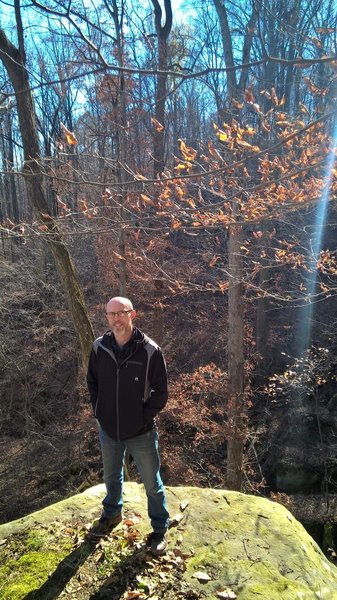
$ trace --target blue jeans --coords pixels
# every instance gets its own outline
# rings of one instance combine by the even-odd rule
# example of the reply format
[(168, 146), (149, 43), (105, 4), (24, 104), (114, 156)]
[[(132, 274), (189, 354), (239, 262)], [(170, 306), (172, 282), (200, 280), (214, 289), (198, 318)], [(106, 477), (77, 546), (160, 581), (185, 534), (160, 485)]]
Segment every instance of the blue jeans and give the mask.
[(107, 494), (103, 501), (103, 516), (112, 517), (121, 512), (123, 504), (123, 472), (124, 458), (126, 450), (132, 456), (144, 485), (148, 502), (148, 513), (154, 532), (165, 532), (169, 525), (169, 514), (167, 508), (165, 489), (160, 474), (160, 461), (158, 447), (158, 433), (155, 428), (144, 434), (122, 441), (115, 441), (111, 438), (99, 427), (99, 435), (102, 453), (103, 465), (103, 478), (107, 490)]

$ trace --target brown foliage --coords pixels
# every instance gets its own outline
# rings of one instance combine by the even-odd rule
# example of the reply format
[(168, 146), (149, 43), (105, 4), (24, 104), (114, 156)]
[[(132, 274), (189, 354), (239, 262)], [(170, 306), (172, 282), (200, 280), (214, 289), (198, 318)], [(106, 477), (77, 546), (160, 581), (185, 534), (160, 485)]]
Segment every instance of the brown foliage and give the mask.
[(191, 374), (182, 374), (170, 387), (170, 400), (166, 409), (160, 416), (160, 428), (163, 440), (162, 447), (164, 470), (167, 482), (176, 484), (216, 486), (224, 483), (226, 444), (226, 393), (227, 375), (213, 363), (200, 367)]
[(12, 262), (3, 258), (0, 279), (2, 290), (0, 341), (0, 394), (1, 398), (0, 415), (0, 444), (2, 459), (0, 466), (0, 521), (8, 521), (28, 512), (33, 511), (76, 491), (89, 474), (91, 467), (98, 458), (98, 445), (90, 430), (89, 408), (82, 404), (83, 382), (78, 382), (78, 366), (75, 340), (71, 319), (48, 256), (41, 245), (28, 243), (23, 249), (14, 247), (12, 251)]

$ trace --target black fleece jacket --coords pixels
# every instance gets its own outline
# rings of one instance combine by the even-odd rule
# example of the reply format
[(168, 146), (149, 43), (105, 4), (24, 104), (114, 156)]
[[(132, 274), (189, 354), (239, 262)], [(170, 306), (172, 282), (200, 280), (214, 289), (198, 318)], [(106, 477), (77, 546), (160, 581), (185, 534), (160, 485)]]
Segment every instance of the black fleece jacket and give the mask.
[(109, 331), (93, 343), (87, 374), (87, 382), (94, 413), (104, 431), (114, 440), (124, 440), (144, 433), (154, 427), (154, 419), (157, 414), (165, 405), (168, 399), (167, 378), (167, 372), (164, 358), (160, 347), (138, 329), (134, 327), (132, 340), (120, 351), (115, 341), (113, 333)]

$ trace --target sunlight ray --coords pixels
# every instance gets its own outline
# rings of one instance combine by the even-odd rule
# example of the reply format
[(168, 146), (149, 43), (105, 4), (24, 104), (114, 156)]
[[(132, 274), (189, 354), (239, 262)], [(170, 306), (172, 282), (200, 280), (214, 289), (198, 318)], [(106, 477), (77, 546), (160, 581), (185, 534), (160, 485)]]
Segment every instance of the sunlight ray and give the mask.
[(326, 168), (325, 183), (321, 198), (317, 206), (313, 231), (313, 236), (311, 242), (311, 254), (308, 263), (308, 268), (309, 274), (307, 282), (307, 303), (304, 307), (300, 316), (299, 337), (299, 355), (301, 355), (309, 349), (311, 342), (312, 326), (314, 309), (315, 305), (313, 299), (316, 291), (318, 270), (317, 269), (317, 263), (322, 247), (328, 207), (328, 203), (330, 198), (330, 190), (337, 149), (337, 121), (334, 125), (331, 148), (328, 156)]

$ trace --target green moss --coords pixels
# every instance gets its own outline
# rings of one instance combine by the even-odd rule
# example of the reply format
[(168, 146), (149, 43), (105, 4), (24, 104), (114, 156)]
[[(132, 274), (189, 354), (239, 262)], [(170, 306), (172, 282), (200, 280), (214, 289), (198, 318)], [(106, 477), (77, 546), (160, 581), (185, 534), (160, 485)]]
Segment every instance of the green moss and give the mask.
[(7, 581), (1, 592), (1, 598), (4, 600), (18, 600), (24, 597), (28, 593), (33, 590), (39, 588), (42, 583), (48, 578), (48, 574), (57, 567), (58, 563), (64, 557), (57, 552), (45, 552), (41, 553), (37, 551), (32, 551), (22, 556), (18, 560), (12, 559), (2, 568), (0, 568), (0, 579), (2, 582)]
[[(254, 563), (248, 560), (228, 561), (223, 560), (221, 564), (198, 564), (200, 561), (194, 561), (194, 568), (191, 570), (192, 563), (189, 563), (186, 579), (188, 579), (190, 584), (195, 590), (206, 593), (208, 600), (214, 600), (218, 598), (217, 591), (223, 586), (228, 586), (234, 590), (237, 595), (238, 600), (277, 600), (316, 600), (320, 597), (315, 594), (315, 591), (309, 592), (308, 587), (301, 582), (292, 581), (284, 577), (270, 564)], [(194, 574), (197, 570), (209, 573), (212, 579), (206, 585), (197, 583)]]
[(23, 535), (14, 536), (10, 541), (2, 558), (0, 569), (0, 596), (2, 600), (21, 600), (30, 592), (38, 588), (47, 580), (50, 573), (55, 570), (58, 565), (69, 552), (72, 545), (69, 539), (57, 539), (57, 548), (53, 546), (50, 535), (45, 531), (37, 530), (32, 530)]
[(38, 550), (43, 547), (44, 544), (48, 543), (50, 535), (48, 537), (46, 533), (47, 532), (38, 530), (28, 531), (27, 536), (24, 545), (26, 549), (33, 550)]
[(237, 594), (237, 600), (255, 600), (259, 597), (259, 600), (317, 600), (318, 596), (316, 596), (314, 592), (309, 592), (307, 588), (305, 588), (299, 584), (293, 584), (268, 583), (268, 586), (265, 582), (260, 584), (256, 583), (247, 586)]
[[(332, 595), (332, 590), (327, 590), (328, 595), (324, 595), (324, 583), (320, 586), (317, 581), (307, 584), (303, 581), (295, 581), (284, 576), (274, 564), (266, 558), (263, 562), (257, 560), (237, 557), (235, 561), (232, 556), (226, 555), (226, 545), (222, 544), (215, 547), (204, 546), (202, 549), (198, 548), (198, 554), (189, 560), (185, 577), (194, 589), (205, 592), (209, 600), (217, 598), (216, 592), (222, 584), (233, 588), (237, 595), (238, 600), (272, 600), (316, 600), (320, 598), (324, 600), (337, 600), (337, 596)], [(196, 571), (205, 572), (211, 576), (211, 580), (206, 584), (198, 584), (195, 578)], [(312, 587), (312, 591), (309, 591), (308, 587)], [(317, 595), (321, 592), (321, 596)]]
[[(169, 548), (187, 557), (179, 571), (177, 579), (174, 569), (175, 559), (171, 557), (166, 567), (173, 573), (177, 586), (181, 585), (182, 594), (189, 590), (208, 600), (218, 600), (218, 592), (228, 587), (235, 592), (238, 600), (337, 600), (337, 568), (330, 563), (304, 529), (284, 507), (268, 500), (225, 490), (186, 488), (167, 488), (171, 514), (178, 512), (182, 501), (189, 500), (183, 520), (169, 532)], [(0, 600), (23, 600), (32, 589), (49, 589), (56, 594), (66, 589), (69, 597), (76, 598), (76, 592), (72, 592), (71, 579), (81, 565), (88, 580), (89, 594), (95, 594), (99, 585), (107, 595), (116, 588), (127, 593), (126, 583), (122, 585), (120, 578), (130, 579), (130, 573), (136, 576), (139, 570), (134, 546), (128, 547), (125, 527), (106, 544), (99, 545), (96, 556), (91, 558), (92, 551), (85, 544), (78, 546), (78, 525), (68, 526), (68, 521), (73, 522), (75, 512), (79, 511), (81, 523), (87, 523), (98, 509), (97, 500), (104, 497), (105, 489), (102, 485), (98, 497), (97, 488), (32, 515), (22, 522), (0, 526), (1, 539), (6, 542), (0, 549), (1, 554), (7, 556), (0, 569)], [(128, 482), (125, 486), (126, 504), (137, 514), (147, 514), (146, 497), (142, 486)], [(137, 525), (142, 539), (148, 532), (149, 525), (147, 519), (140, 519)], [(195, 577), (196, 571), (206, 572), (210, 579), (204, 584)], [(11, 535), (20, 528), (29, 526), (31, 531), (20, 537)], [(158, 597), (170, 600), (178, 596), (168, 588), (168, 595), (158, 593)], [(147, 579), (137, 579), (139, 586), (147, 585)], [(63, 586), (69, 580), (69, 590)], [(157, 584), (154, 576), (154, 595)], [(76, 576), (73, 585), (79, 585)], [(162, 571), (165, 575), (165, 558)], [(37, 527), (36, 522), (45, 523)], [(160, 562), (157, 568), (162, 572)]]

